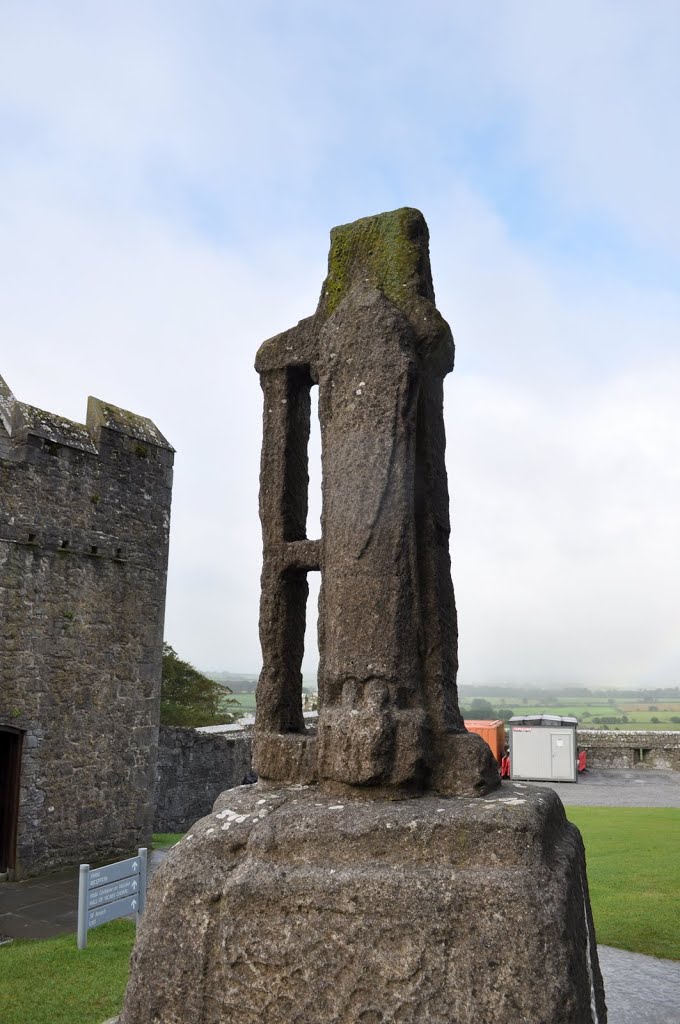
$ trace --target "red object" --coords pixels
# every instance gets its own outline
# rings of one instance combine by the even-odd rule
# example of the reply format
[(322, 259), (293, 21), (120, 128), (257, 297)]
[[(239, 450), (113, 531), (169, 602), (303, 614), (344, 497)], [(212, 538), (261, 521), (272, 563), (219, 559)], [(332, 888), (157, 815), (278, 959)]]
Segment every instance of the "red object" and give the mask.
[(510, 778), (510, 759), (507, 755), (502, 758), (501, 763), (501, 767), (500, 772), (501, 778)]
[(586, 765), (586, 751), (584, 750), (578, 754), (578, 771), (579, 773), (583, 772), (587, 770)]

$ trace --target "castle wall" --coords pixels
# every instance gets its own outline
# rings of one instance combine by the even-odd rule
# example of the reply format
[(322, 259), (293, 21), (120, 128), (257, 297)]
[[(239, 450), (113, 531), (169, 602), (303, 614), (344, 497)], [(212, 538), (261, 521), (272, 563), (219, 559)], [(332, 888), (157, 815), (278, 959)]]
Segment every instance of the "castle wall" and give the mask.
[(173, 451), (151, 422), (91, 399), (86, 427), (17, 403), (0, 378), (0, 410), (6, 434), (0, 448), (0, 724), (23, 732), (15, 878), (82, 861), (93, 861), (129, 851), (150, 841), (155, 799), (162, 642), (171, 495)]
[(680, 731), (626, 730), (586, 730), (578, 728), (578, 747), (586, 751), (588, 767), (594, 769), (613, 769), (632, 768), (640, 765), (655, 769), (680, 771)]
[(222, 791), (240, 785), (251, 768), (252, 736), (244, 732), (230, 733), (203, 733), (191, 728), (161, 726), (159, 738), (157, 803), (154, 830), (160, 832), (183, 832), (190, 828), (195, 821), (211, 812), (214, 802)]

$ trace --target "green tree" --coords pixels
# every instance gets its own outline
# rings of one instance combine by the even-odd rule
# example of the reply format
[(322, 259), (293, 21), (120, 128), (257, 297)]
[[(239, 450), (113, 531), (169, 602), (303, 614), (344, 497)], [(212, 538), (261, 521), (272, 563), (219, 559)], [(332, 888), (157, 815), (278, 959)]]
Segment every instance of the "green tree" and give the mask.
[(471, 709), (473, 715), (481, 719), (495, 717), (495, 710), (489, 701), (482, 698), (476, 698), (472, 700)]
[(180, 659), (171, 646), (164, 642), (161, 694), (160, 722), (165, 725), (193, 727), (222, 724), (228, 724), (234, 720), (234, 715), (224, 710), (225, 705), (238, 705), (238, 701), (226, 699), (225, 694), (232, 693), (230, 689), (207, 678), (189, 663)]

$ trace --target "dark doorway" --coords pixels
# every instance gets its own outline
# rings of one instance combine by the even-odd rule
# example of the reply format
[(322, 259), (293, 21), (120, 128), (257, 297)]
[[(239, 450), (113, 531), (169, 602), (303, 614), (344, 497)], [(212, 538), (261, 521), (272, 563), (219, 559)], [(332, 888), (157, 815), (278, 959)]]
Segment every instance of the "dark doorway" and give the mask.
[(19, 800), (19, 781), (23, 734), (18, 730), (0, 726), (0, 874), (14, 868)]

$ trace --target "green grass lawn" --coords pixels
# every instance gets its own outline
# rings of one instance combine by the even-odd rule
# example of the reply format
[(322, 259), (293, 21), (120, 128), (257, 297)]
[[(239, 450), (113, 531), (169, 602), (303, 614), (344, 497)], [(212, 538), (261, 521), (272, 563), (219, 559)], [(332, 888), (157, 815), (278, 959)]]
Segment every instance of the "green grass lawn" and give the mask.
[(567, 807), (567, 816), (581, 831), (586, 849), (588, 879), (598, 942), (624, 949), (680, 961), (680, 809), (580, 807)]
[(185, 833), (158, 833), (153, 835), (152, 844), (153, 849), (160, 850), (168, 849), (175, 845), (182, 837)]
[(0, 1021), (4, 1024), (99, 1024), (120, 1011), (128, 974), (128, 963), (134, 940), (135, 926), (131, 921), (118, 920), (91, 930), (88, 934), (88, 947), (80, 952), (77, 948), (75, 934), (44, 941), (18, 941), (0, 948)]
[[(680, 897), (680, 809), (657, 809), (568, 807), (568, 818), (581, 829), (586, 848), (589, 884), (598, 942), (663, 958), (680, 960), (680, 936), (677, 922)], [(18, 941), (0, 948), (0, 1023), (5, 1024), (98, 1024), (117, 1013), (121, 1007), (135, 931), (133, 922), (116, 921), (88, 932), (88, 949), (77, 951), (75, 934), (46, 941)], [(180, 838), (180, 834), (158, 834), (154, 836), (154, 848), (170, 847)]]

